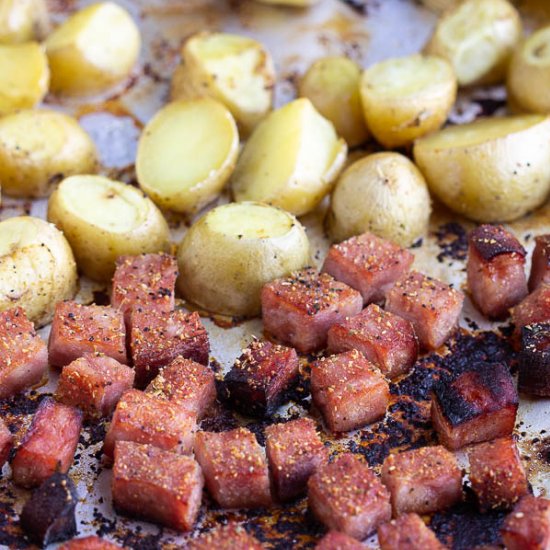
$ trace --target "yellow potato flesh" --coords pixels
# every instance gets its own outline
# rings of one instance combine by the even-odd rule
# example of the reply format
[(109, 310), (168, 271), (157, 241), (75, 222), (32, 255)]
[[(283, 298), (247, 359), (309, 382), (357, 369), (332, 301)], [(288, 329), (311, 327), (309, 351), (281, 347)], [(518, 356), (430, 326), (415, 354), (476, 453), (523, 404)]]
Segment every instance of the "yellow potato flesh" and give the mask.
[(145, 128), (139, 145), (136, 166), (139, 184), (159, 206), (183, 213), (193, 213), (212, 201), (221, 191), (235, 166), (239, 147), (239, 139), (236, 124), (231, 114), (222, 104), (207, 98), (197, 100), (173, 102), (160, 111)]
[(37, 39), (41, 39), (46, 33), (48, 25), (48, 18), (47, 9), (44, 0), (0, 0), (0, 43), (11, 44), (27, 42)]

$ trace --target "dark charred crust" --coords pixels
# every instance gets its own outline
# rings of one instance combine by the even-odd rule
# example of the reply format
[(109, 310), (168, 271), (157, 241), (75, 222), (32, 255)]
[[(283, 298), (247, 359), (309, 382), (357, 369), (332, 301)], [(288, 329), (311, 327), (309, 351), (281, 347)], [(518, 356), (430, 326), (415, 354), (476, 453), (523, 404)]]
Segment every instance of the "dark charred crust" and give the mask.
[(435, 233), (438, 245), (441, 251), (437, 256), (437, 260), (441, 263), (446, 259), (455, 260), (465, 260), (467, 256), (468, 242), (467, 232), (463, 226), (456, 222), (450, 222), (439, 227)]
[(519, 381), (518, 379), (519, 390), (526, 393), (541, 396), (550, 396), (550, 323), (541, 323), (524, 326), (521, 330), (521, 348), (519, 366)]
[(470, 244), (484, 260), (489, 261), (500, 255), (507, 254), (515, 254), (524, 258), (526, 255), (526, 251), (516, 238), (510, 233), (500, 226), (488, 225), (481, 225), (470, 233), (469, 238)]

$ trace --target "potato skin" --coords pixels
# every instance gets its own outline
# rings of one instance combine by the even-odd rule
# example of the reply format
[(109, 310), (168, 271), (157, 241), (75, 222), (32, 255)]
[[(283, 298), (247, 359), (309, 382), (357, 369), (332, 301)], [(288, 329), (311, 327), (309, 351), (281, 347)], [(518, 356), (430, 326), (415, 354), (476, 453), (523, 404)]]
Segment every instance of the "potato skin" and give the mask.
[(74, 176), (64, 179), (51, 195), (48, 204), (47, 218), (63, 231), (74, 252), (79, 269), (87, 276), (97, 281), (108, 281), (114, 272), (116, 259), (122, 255), (135, 255), (143, 253), (166, 251), (169, 243), (169, 228), (162, 214), (150, 199), (144, 196), (141, 191), (131, 186), (99, 176)]
[(92, 140), (74, 118), (60, 112), (47, 110), (23, 110), (0, 119), (0, 181), (3, 191), (10, 196), (31, 198), (47, 196), (55, 183), (70, 175), (96, 172), (98, 160), (96, 148)]
[(0, 311), (20, 305), (32, 321), (41, 327), (51, 321), (56, 303), (63, 300), (72, 298), (76, 294), (78, 280), (75, 260), (69, 244), (61, 232), (53, 225), (41, 219), (27, 216), (9, 218), (0, 223)]
[(414, 164), (407, 158), (397, 153), (388, 152), (369, 155), (355, 162), (344, 171), (337, 183), (331, 198), (331, 204), (327, 219), (329, 234), (334, 241), (341, 241), (368, 231), (403, 246), (409, 246), (426, 232), (431, 211), (430, 197), (423, 177)]
[(49, 19), (45, 0), (2, 0), (0, 3), (0, 43), (9, 44), (23, 43), (35, 40), (42, 40), (46, 35), (49, 28)]
[[(245, 202), (219, 206), (200, 218), (188, 231), (179, 245), (177, 256), (180, 275), (178, 281), (178, 288), (185, 298), (210, 312), (221, 314), (247, 317), (260, 315), (260, 292), (264, 284), (310, 264), (310, 250), (308, 238), (302, 225), (291, 214), (264, 204)], [(266, 231), (262, 234), (262, 219), (273, 219), (283, 230), (277, 235), (270, 233), (269, 224), (264, 225)], [(254, 221), (256, 230), (264, 236), (254, 238), (246, 236), (246, 226)], [(212, 222), (218, 216), (227, 216), (231, 219), (232, 231), (225, 230), (229, 224)]]

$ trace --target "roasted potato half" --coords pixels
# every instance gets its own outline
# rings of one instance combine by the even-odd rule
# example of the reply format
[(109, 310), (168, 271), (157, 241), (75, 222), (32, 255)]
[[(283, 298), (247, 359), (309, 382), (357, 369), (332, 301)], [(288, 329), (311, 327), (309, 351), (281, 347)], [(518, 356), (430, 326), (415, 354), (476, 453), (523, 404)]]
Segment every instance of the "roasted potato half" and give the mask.
[(426, 183), (422, 175), (413, 163), (403, 155), (390, 152), (369, 155), (355, 162), (345, 170), (339, 179), (331, 198), (331, 203), (327, 221), (330, 235), (337, 242), (368, 231), (404, 246), (409, 246), (426, 232), (431, 211), (430, 197)]
[(528, 116), (481, 119), (469, 124), (449, 127), (417, 141), (414, 147), (414, 160), (427, 180), (430, 190), (452, 210), (480, 222), (510, 221), (518, 218), (542, 204), (550, 193), (550, 118), (537, 115)]
[(246, 144), (238, 161), (232, 180), (233, 193), (237, 201), (254, 201), (263, 202), (282, 208), (295, 215), (300, 216), (314, 209), (330, 190), (345, 162), (347, 151), (346, 143), (338, 137), (332, 124), (318, 113), (308, 99), (302, 98), (291, 102), (271, 113), (258, 126)]
[(161, 213), (151, 200), (144, 196), (142, 192), (134, 187), (99, 176), (84, 175), (69, 177), (62, 182), (50, 197), (48, 205), (48, 220), (54, 223), (63, 231), (73, 250), (80, 270), (89, 277), (96, 280), (108, 281), (114, 272), (116, 259), (122, 255), (136, 255), (142, 253), (152, 253), (165, 250), (169, 243), (169, 231), (167, 223)]
[(348, 58), (339, 56), (320, 58), (312, 64), (299, 83), (299, 95), (308, 98), (320, 114), (332, 122), (338, 135), (342, 137), (350, 147), (359, 145), (368, 139), (368, 132), (363, 116), (359, 86), (361, 75), (361, 69), (355, 62)]
[(460, 86), (467, 86), (477, 84), (494, 84), (504, 80), (511, 56), (522, 35), (522, 26), (518, 11), (506, 0), (464, 0), (443, 15), (437, 24), (433, 34), (425, 49), (425, 53), (440, 56), (448, 60), (453, 67)]
[(40, 103), (48, 91), (50, 75), (48, 67), (48, 61), (43, 49), (38, 43), (30, 42), (22, 44), (0, 45), (0, 104), (0, 115), (8, 114), (17, 110), (31, 108)]
[(139, 143), (136, 165), (137, 175), (140, 186), (160, 207), (186, 214), (195, 213), (218, 196), (234, 169), (239, 149), (239, 138), (236, 124), (230, 112), (224, 105), (210, 98), (201, 98), (193, 100), (179, 100), (168, 105), (158, 112), (145, 128)]
[(177, 286), (185, 298), (210, 312), (226, 315), (243, 316), (254, 316), (260, 313), (260, 294), (263, 284), (310, 264), (310, 246), (305, 230), (295, 217), (284, 211), (261, 203), (232, 203), (215, 208), (202, 217), (189, 229), (179, 246), (177, 256), (180, 275)]
[(9, 44), (20, 43), (43, 39), (47, 34), (49, 27), (49, 20), (47, 8), (45, 0), (0, 0), (0, 43)]
[(45, 44), (51, 71), (51, 91), (57, 94), (72, 96), (84, 96), (94, 94), (109, 88), (127, 78), (130, 74), (138, 59), (141, 43), (139, 30), (128, 12), (113, 2), (102, 2), (88, 6), (71, 16), (48, 36)]
[(175, 70), (172, 81), (171, 94), (172, 99), (192, 99), (200, 97), (209, 96), (223, 103), (232, 113), (244, 134), (248, 135), (261, 119), (270, 111), (272, 104), (272, 90), (275, 80), (275, 70), (270, 54), (260, 43), (250, 38), (233, 34), (201, 32), (187, 39), (181, 51), (181, 63)]
[(9, 218), (0, 223), (0, 311), (20, 305), (31, 320), (41, 326), (51, 321), (56, 303), (63, 300), (72, 298), (76, 294), (78, 277), (74, 257), (68, 242), (60, 231), (53, 225), (38, 218), (24, 216)]
[(93, 173), (97, 166), (97, 153), (94, 143), (74, 118), (60, 112), (48, 110), (25, 110), (0, 118), (0, 181), (3, 191), (11, 196), (32, 198), (46, 196), (51, 190), (54, 184), (66, 177), (74, 174)]
[(456, 98), (457, 82), (452, 67), (446, 60), (433, 56), (414, 55), (405, 57), (390, 59), (376, 64), (364, 71), (361, 81), (361, 95), (365, 120), (375, 139), (387, 148), (392, 148), (408, 145), (417, 138), (438, 129), (444, 124)]

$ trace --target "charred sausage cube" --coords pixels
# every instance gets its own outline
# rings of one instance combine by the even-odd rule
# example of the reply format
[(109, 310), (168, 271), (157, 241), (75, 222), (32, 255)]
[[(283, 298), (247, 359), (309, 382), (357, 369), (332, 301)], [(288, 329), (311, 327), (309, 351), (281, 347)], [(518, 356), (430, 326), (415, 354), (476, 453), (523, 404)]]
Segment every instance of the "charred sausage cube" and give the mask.
[(178, 357), (162, 369), (146, 388), (146, 392), (165, 399), (176, 401), (187, 408), (201, 418), (209, 407), (216, 401), (215, 375), (212, 369), (189, 359)]
[(365, 233), (331, 246), (321, 271), (327, 272), (335, 278), (360, 291), (365, 304), (382, 301), (387, 290), (410, 269), (414, 261), (414, 255), (409, 251), (387, 240), (382, 239), (371, 233)]
[(524, 326), (521, 330), (521, 350), (520, 354), (518, 386), (520, 391), (532, 395), (546, 397), (550, 397), (550, 323), (542, 323)]
[(526, 276), (524, 271), (526, 252), (515, 236), (500, 226), (486, 225), (481, 225), (471, 232), (469, 236), (469, 250), (467, 264), (467, 275), (468, 287), (475, 303), (480, 311), (487, 317), (497, 319), (508, 316), (508, 310), (522, 300), (528, 294)]
[(330, 531), (321, 539), (315, 547), (315, 550), (366, 550), (365, 546), (357, 540), (343, 533), (335, 531)]
[(462, 473), (454, 455), (441, 446), (435, 446), (411, 450), (390, 455), (385, 459), (382, 470), (382, 481), (390, 491), (393, 513), (395, 517), (404, 513), (413, 512), (420, 514), (428, 514), (451, 506), (462, 499)]
[(329, 429), (334, 432), (343, 432), (357, 429), (379, 419), (385, 415), (390, 395), (388, 383), (378, 369), (359, 352), (354, 350), (348, 352), (321, 359), (312, 364), (311, 379), (311, 388), (313, 401), (322, 414)]
[(314, 420), (307, 418), (302, 418), (285, 423), (274, 424), (266, 428), (266, 452), (276, 495), (282, 501), (291, 500), (305, 493), (308, 479), (320, 465), (328, 461), (328, 449), (324, 446), (317, 433)]
[(414, 364), (418, 355), (418, 341), (411, 323), (395, 314), (385, 311), (375, 304), (371, 304), (360, 313), (347, 319), (343, 323), (335, 325), (328, 332), (328, 348), (333, 354), (357, 349), (370, 361), (380, 368), (383, 374), (390, 378), (394, 378), (408, 371)]
[(258, 540), (247, 532), (244, 527), (233, 522), (231, 522), (226, 525), (216, 527), (208, 532), (201, 535), (196, 539), (190, 541), (188, 550), (262, 550), (264, 547)]
[(0, 312), (0, 400), (16, 394), (27, 388), (40, 382), (48, 366), (48, 355), (46, 345), (36, 333), (33, 323), (28, 320), (23, 309), (19, 307)]
[(542, 283), (520, 303), (512, 309), (512, 320), (516, 328), (516, 332), (519, 336), (522, 327), (533, 324), (540, 323), (550, 323), (550, 284)]
[(422, 520), (420, 516), (414, 513), (402, 515), (398, 518), (382, 525), (378, 529), (378, 538), (381, 550), (444, 550), (445, 546), (440, 543), (433, 531), (428, 528)]
[(543, 498), (526, 495), (516, 505), (511, 513), (507, 516), (501, 529), (502, 538), (508, 550), (548, 550), (550, 547), (550, 500)]
[(69, 541), (60, 546), (58, 550), (115, 550), (122, 547), (96, 536), (87, 536), (89, 537), (76, 538)]
[(130, 441), (145, 444), (151, 444), (162, 449), (176, 452), (182, 454), (186, 454), (192, 452), (196, 427), (196, 414), (178, 403), (167, 400), (133, 389), (125, 392), (122, 396), (115, 409), (110, 427), (106, 435), (103, 451), (108, 457), (112, 457), (116, 441)]
[(195, 447), (195, 455), (204, 473), (206, 486), (214, 499), (219, 505), (225, 508), (245, 508), (266, 507), (271, 504), (270, 485), (266, 457), (264, 451), (257, 441), (253, 433), (243, 427), (233, 430), (219, 433), (207, 432), (197, 432)]
[(534, 291), (541, 283), (550, 284), (550, 234), (535, 236), (535, 246), (532, 257), (531, 269), (528, 286), (530, 292)]
[(528, 480), (518, 450), (514, 441), (510, 436), (475, 445), (468, 452), (470, 467), (470, 480), (473, 490), (476, 495), (482, 511), (499, 508), (509, 508), (529, 491)]
[(413, 326), (421, 347), (429, 350), (436, 349), (446, 342), (457, 326), (463, 303), (464, 295), (459, 291), (440, 281), (426, 275), (413, 271), (397, 282), (390, 290), (387, 295), (385, 309), (411, 322)]
[(178, 273), (176, 259), (171, 255), (159, 253), (161, 254), (143, 254), (136, 256), (122, 256), (117, 259), (113, 280), (111, 305), (123, 312), (127, 323), (130, 319), (130, 313), (133, 307), (140, 306), (155, 311), (160, 314), (173, 311), (175, 302), (175, 284)]
[(191, 530), (197, 518), (201, 503), (204, 480), (200, 467), (194, 458), (175, 454), (150, 445), (144, 445), (127, 441), (118, 441), (115, 446), (112, 485), (113, 504), (116, 510), (150, 521), (156, 522), (177, 530), (186, 531)]
[(458, 449), (466, 445), (486, 441), (511, 434), (513, 430), (518, 406), (518, 397), (511, 374), (505, 364), (477, 362), (472, 365), (469, 370), (452, 376), (450, 380), (441, 380), (435, 385), (432, 403), (432, 421), (440, 441), (449, 449)]
[(130, 347), (133, 364), (136, 371), (136, 382), (139, 387), (143, 387), (157, 375), (160, 368), (166, 366), (179, 356), (207, 365), (209, 356), (209, 342), (207, 333), (197, 312), (189, 313), (180, 310), (159, 316), (154, 310), (136, 308), (131, 312)]
[(125, 391), (132, 388), (134, 380), (134, 371), (129, 367), (120, 363), (114, 359), (101, 354), (86, 354), (85, 356), (76, 360), (64, 367), (59, 378), (56, 396), (57, 400), (65, 404), (82, 409), (86, 416), (90, 418), (107, 416), (111, 414), (120, 398)]
[(302, 353), (307, 353), (319, 350), (326, 346), (328, 331), (331, 326), (361, 311), (363, 303), (360, 293), (341, 282), (335, 280), (327, 273), (318, 274), (312, 268), (295, 273), (286, 278), (278, 279), (264, 286), (261, 295), (263, 321), (265, 330), (281, 342), (292, 346)]
[(321, 466), (310, 478), (308, 484), (308, 495), (309, 505), (315, 516), (330, 529), (342, 532), (359, 540), (363, 540), (375, 531), (380, 524), (388, 521), (391, 517), (390, 495), (373, 471), (356, 455), (346, 453), (336, 458), (334, 462)]
[(5, 423), (0, 417), (0, 472), (8, 458), (13, 444), (13, 436), (11, 432)]
[(33, 487), (39, 485), (55, 473), (67, 473), (72, 463), (78, 442), (82, 424), (82, 412), (76, 408), (57, 403), (52, 398), (44, 398), (41, 402), (23, 439), (17, 450), (14, 458), (11, 464), (13, 479), (17, 485), (25, 487)]
[(60, 367), (67, 365), (87, 353), (102, 353), (124, 364), (128, 364), (126, 349), (126, 332), (122, 313), (108, 306), (88, 305), (83, 305), (70, 301), (57, 303), (51, 329), (48, 346), (50, 364)]
[(224, 383), (228, 398), (233, 407), (243, 414), (262, 417), (272, 415), (284, 401), (285, 392), (297, 378), (299, 366), (298, 357), (294, 349), (268, 342), (254, 341), (246, 348), (241, 356), (237, 359), (232, 368), (225, 377)]

